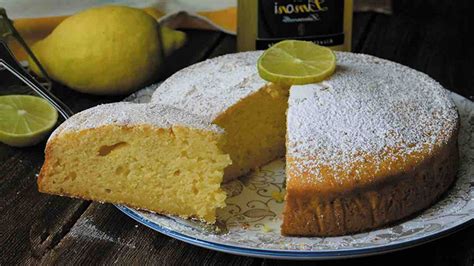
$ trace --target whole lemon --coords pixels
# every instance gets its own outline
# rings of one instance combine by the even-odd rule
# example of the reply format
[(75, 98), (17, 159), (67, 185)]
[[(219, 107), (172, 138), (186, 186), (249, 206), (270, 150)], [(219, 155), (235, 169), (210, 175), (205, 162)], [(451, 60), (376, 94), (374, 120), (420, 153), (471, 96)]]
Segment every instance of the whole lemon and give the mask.
[[(90, 94), (125, 94), (137, 89), (154, 78), (158, 70), (161, 58), (160, 53), (159, 28), (155, 19), (142, 10), (123, 6), (105, 6), (96, 8), (92, 8), (69, 17), (59, 24), (49, 36), (33, 45), (32, 50), (51, 78), (73, 89)], [(184, 33), (165, 29), (163, 36), (164, 50), (169, 51), (174, 47), (182, 45), (184, 41)], [(30, 58), (30, 64), (34, 72), (40, 74), (37, 67)]]

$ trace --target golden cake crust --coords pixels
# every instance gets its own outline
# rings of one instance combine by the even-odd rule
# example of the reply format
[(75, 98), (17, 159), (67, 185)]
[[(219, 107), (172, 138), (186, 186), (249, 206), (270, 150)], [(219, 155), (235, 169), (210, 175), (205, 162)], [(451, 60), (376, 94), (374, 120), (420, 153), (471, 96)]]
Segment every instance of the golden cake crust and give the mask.
[[(452, 138), (447, 145), (439, 148), (436, 152), (429, 154), (421, 161), (417, 159), (408, 160), (404, 170), (400, 169), (395, 173), (386, 175), (382, 178), (378, 178), (376, 182), (371, 182), (369, 176), (364, 176), (362, 184), (354, 181), (345, 183), (344, 186), (335, 186), (330, 182), (331, 178), (322, 178), (328, 182), (318, 184), (317, 188), (299, 183), (291, 183), (288, 191), (284, 213), (285, 218), (281, 228), (283, 235), (314, 236), (333, 236), (359, 232), (379, 227), (397, 221), (428, 207), (433, 203), (448, 189), (455, 179), (458, 161), (457, 133)], [(288, 175), (295, 174), (291, 171), (292, 159), (286, 162), (290, 167)]]

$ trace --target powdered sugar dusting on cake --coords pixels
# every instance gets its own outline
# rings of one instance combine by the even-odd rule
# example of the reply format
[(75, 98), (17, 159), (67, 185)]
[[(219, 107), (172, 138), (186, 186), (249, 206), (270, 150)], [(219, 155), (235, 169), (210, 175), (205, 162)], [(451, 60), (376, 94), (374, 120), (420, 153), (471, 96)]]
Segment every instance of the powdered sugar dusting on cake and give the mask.
[[(387, 156), (385, 151), (395, 148), (403, 155), (424, 149), (431, 149), (440, 143), (447, 142), (457, 127), (458, 116), (454, 105), (449, 98), (446, 90), (438, 83), (425, 74), (399, 64), (371, 56), (337, 52), (337, 70), (329, 79), (321, 83), (291, 87), (288, 115), (288, 141), (287, 154), (292, 157), (303, 159), (297, 161), (296, 170), (305, 171), (311, 170), (314, 176), (318, 177), (318, 165), (334, 166), (353, 162), (362, 159), (361, 154)], [(317, 157), (317, 160), (307, 160), (308, 156)]]
[(262, 88), (267, 83), (257, 74), (257, 61), (262, 52), (246, 52), (242, 53), (230, 54), (207, 60), (184, 69), (174, 74), (159, 86), (153, 95), (152, 102), (160, 103), (173, 106), (205, 117), (212, 121), (220, 114), (240, 100)]
[(176, 125), (180, 125), (198, 129), (208, 130), (218, 132), (224, 132), (220, 128), (207, 122), (205, 122), (203, 118), (186, 112), (173, 107), (157, 104), (139, 104), (133, 103), (122, 102), (100, 105), (86, 110), (76, 114), (67, 120), (56, 129), (51, 136), (50, 139), (61, 133), (96, 128), (109, 125), (131, 126), (140, 125), (146, 125), (155, 126), (161, 128), (170, 128)]

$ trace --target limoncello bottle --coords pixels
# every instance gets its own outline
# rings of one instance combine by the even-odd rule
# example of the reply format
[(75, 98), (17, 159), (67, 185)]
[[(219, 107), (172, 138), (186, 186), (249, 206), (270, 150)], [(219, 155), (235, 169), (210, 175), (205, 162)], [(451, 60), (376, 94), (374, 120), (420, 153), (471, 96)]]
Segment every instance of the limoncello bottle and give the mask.
[(335, 50), (351, 51), (352, 23), (353, 0), (238, 0), (238, 16), (237, 39), (237, 47), (239, 51), (243, 51), (265, 49), (277, 42), (286, 39), (291, 39), (312, 41), (317, 44), (330, 47)]

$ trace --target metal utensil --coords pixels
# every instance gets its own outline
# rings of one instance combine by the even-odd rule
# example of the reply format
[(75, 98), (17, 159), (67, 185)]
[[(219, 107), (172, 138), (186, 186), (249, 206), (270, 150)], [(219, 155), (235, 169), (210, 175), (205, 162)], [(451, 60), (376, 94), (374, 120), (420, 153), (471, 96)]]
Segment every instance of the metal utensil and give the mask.
[[(51, 81), (48, 75), (26, 43), (14, 27), (12, 22), (8, 17), (4, 8), (0, 8), (0, 65), (13, 74), (39, 95), (50, 103), (65, 120), (74, 114), (70, 108), (50, 92), (49, 88), (51, 88)], [(16, 59), (7, 44), (7, 38), (14, 37), (22, 46), (40, 70), (43, 76), (48, 83), (48, 89), (46, 88), (27, 72)]]

